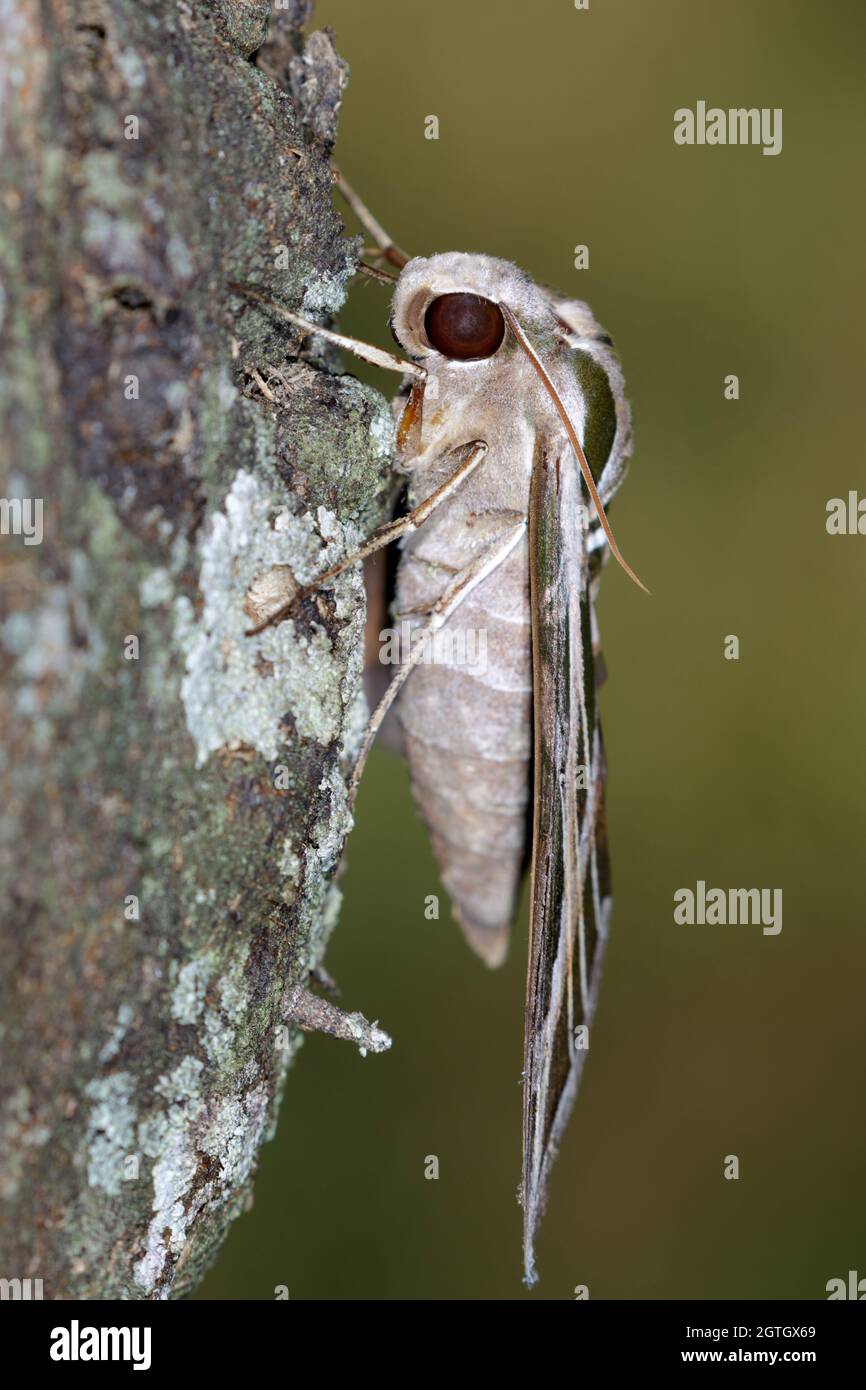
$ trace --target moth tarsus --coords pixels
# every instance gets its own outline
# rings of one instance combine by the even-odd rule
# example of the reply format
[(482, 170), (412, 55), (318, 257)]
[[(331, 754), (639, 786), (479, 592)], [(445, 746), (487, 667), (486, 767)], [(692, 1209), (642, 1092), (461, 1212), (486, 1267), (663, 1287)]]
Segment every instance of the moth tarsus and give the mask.
[[(392, 326), (407, 360), (308, 323), (277, 305), (288, 321), (412, 380), (411, 395), (399, 395), (399, 469), (407, 478), (407, 515), (381, 527), (366, 544), (298, 592), (296, 599), (398, 537), (402, 543), (394, 606), (413, 638), (369, 724), (350, 783), (352, 801), (371, 741), (392, 704), (399, 718), (413, 788), (454, 913), (471, 947), (492, 967), (504, 959), (524, 868), (527, 815), (531, 805), (531, 910), (525, 1023), (523, 1129), (524, 1276), (535, 1282), (534, 1242), (546, 1199), (550, 1171), (575, 1099), (585, 1052), (575, 1044), (575, 1029), (592, 1025), (611, 910), (604, 808), (605, 762), (596, 699), (601, 667), (594, 608), (602, 565), (609, 547), (635, 582), (641, 583), (619, 553), (605, 510), (622, 482), (630, 449), (630, 417), (621, 373), (607, 337), (584, 302), (559, 298), (506, 261), (458, 252), (407, 260), (342, 178), (342, 190), (385, 259), (396, 254), (401, 268), (392, 293)], [(438, 634), (484, 633), (487, 664), (475, 667), (451, 655), (427, 660)], [(267, 306), (262, 292), (235, 287)]]

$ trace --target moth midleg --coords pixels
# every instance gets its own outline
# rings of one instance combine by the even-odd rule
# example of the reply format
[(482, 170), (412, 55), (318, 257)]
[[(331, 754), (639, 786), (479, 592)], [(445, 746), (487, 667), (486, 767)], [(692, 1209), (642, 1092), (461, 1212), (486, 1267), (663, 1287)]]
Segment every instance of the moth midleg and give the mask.
[(484, 440), (473, 440), (451, 452), (465, 455), (453, 473), (425, 499), (405, 515), (381, 526), (353, 556), (345, 558), (315, 581), (320, 583), (338, 574), (356, 560), (362, 559), (387, 545), (404, 534), (417, 530), (429, 517), (438, 506), (449, 498), (453, 493), (475, 470), (483, 460), (489, 449)]
[[(503, 563), (526, 534), (528, 522), (526, 517), (520, 516), (519, 520), (511, 525), (503, 536), (493, 542), (455, 576), (429, 608), (427, 620), (419, 627), (407, 661), (400, 666), (370, 718), (352, 773), (349, 792), (349, 805), (354, 803), (362, 772), (377, 732), (384, 718), (411, 672), (422, 658), (429, 643), (471, 592)], [(515, 513), (503, 513), (512, 520)]]
[(358, 220), (373, 239), (380, 255), (394, 265), (397, 269), (401, 269), (410, 259), (395, 243), (348, 182), (340, 169), (332, 164), (333, 171), (336, 176), (336, 186)]
[(482, 462), (488, 451), (486, 441), (474, 440), (451, 451), (465, 456), (452, 474), (425, 499), (405, 515), (379, 527), (363, 545), (297, 590), (289, 600), (255, 627), (249, 630), (246, 635), (253, 636), (288, 616), (297, 602), (339, 575), (354, 564), (360, 562), (405, 534), (418, 529), (430, 516)]

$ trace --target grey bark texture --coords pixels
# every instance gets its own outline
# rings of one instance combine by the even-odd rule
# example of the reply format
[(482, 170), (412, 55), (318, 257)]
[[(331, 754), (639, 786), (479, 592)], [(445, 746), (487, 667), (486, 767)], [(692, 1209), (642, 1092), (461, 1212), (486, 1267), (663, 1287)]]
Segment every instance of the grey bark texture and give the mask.
[[(360, 1017), (311, 1003), (306, 987), (335, 920), (339, 893), (332, 881), (347, 831), (346, 766), (362, 728), (363, 581), (354, 572), (308, 601), (299, 616), (250, 640), (244, 632), (295, 578), (305, 582), (382, 520), (390, 490), (394, 426), (382, 397), (293, 345), (283, 322), (229, 290), (229, 281), (249, 282), (309, 318), (339, 310), (358, 254), (333, 209), (329, 157), (346, 70), (326, 32), (300, 35), (311, 5), (295, 0), (280, 10), (261, 0), (0, 0), (0, 289), (3, 488), (2, 583), (2, 1104), (0, 1108), (0, 1277), (43, 1279), (45, 1298), (168, 1298), (190, 1291), (217, 1252), (231, 1222), (247, 1203), (260, 1145), (273, 1131), (282, 1084), (302, 1026), (322, 1026), (374, 1049), (383, 1038)], [(43, 543), (15, 534), (16, 502), (43, 500)]]

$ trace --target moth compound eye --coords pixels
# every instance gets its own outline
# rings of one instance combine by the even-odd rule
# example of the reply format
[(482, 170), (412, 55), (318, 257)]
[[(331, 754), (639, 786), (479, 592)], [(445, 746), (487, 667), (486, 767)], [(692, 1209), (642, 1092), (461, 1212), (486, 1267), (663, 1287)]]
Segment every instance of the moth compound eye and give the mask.
[(505, 329), (503, 316), (497, 304), (474, 294), (462, 292), (442, 295), (432, 301), (426, 311), (424, 322), (426, 335), (431, 345), (445, 357), (456, 360), (481, 359), (491, 357), (501, 345)]

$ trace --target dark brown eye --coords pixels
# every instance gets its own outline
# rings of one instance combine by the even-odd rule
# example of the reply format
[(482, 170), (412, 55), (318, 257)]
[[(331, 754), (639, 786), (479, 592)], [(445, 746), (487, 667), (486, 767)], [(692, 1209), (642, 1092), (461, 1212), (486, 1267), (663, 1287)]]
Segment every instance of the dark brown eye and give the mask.
[(432, 301), (425, 314), (425, 331), (430, 344), (445, 357), (458, 360), (482, 359), (492, 356), (502, 343), (505, 325), (501, 310), (494, 302), (470, 293), (453, 293), (440, 296)]

